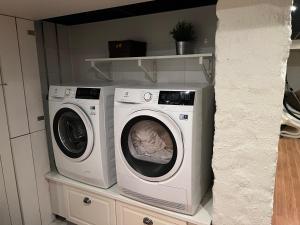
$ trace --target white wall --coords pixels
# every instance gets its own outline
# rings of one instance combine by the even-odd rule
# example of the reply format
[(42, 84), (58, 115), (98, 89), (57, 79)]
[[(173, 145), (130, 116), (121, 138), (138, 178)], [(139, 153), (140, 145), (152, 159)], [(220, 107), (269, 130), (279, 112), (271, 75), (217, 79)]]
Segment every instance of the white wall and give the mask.
[(289, 59), (288, 60), (287, 75), (287, 79), (291, 87), (296, 91), (296, 90), (300, 90), (300, 51), (298, 50), (292, 50), (290, 53)]
[[(193, 23), (197, 32), (198, 39), (196, 46), (196, 52), (203, 51), (201, 52), (213, 51), (214, 47), (216, 24), (215, 6), (203, 7), (141, 16), (113, 20), (73, 26), (69, 27), (69, 41), (72, 64), (73, 80), (80, 81), (94, 80), (95, 76), (94, 71), (90, 69), (89, 64), (83, 61), (87, 58), (102, 57), (108, 57), (108, 40), (121, 40), (132, 39), (147, 42), (148, 46), (147, 55), (160, 55), (175, 54), (175, 44), (169, 32), (178, 21), (183, 20), (189, 21)], [(158, 70), (163, 72), (158, 74), (158, 82), (185, 82), (206, 81), (199, 71), (199, 65), (195, 67), (195, 63), (187, 60), (185, 61), (166, 62), (158, 65)], [(113, 66), (113, 73), (115, 80), (125, 79), (144, 80), (144, 74), (137, 69), (136, 63), (115, 63)]]
[(291, 29), (290, 22), (290, 6), (293, 0), (218, 0), (217, 15), (219, 20), (216, 36), (216, 83), (215, 87), (217, 111), (215, 117), (215, 132), (213, 162), (213, 167), (215, 178), (213, 190), (213, 225), (270, 225), (272, 214), (274, 181), (275, 173), (284, 87), (284, 80), (286, 72), (286, 64), (289, 53)]

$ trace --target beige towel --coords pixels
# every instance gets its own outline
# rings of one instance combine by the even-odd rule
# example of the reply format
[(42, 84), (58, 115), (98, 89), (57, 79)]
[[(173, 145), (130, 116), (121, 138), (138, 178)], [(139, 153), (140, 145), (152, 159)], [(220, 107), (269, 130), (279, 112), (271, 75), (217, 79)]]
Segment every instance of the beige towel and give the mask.
[(280, 135), (284, 137), (295, 138), (300, 138), (300, 121), (295, 118), (288, 113), (284, 110), (283, 111), (281, 125), (281, 131)]

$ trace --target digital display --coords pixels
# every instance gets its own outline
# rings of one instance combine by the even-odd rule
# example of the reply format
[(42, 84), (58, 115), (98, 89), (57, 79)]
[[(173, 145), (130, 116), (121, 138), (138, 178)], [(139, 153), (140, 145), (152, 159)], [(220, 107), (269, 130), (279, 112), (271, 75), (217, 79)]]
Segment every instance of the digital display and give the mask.
[(98, 88), (77, 88), (76, 95), (76, 99), (99, 99), (100, 95), (100, 89)]
[(158, 104), (173, 105), (194, 105), (195, 92), (191, 91), (160, 91)]

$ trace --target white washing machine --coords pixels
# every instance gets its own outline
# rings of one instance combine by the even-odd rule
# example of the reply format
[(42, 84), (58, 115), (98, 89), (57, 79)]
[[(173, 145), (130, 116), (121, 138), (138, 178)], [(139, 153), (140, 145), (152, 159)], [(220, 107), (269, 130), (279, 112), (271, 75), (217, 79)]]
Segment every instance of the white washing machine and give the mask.
[(194, 214), (199, 206), (200, 201), (211, 185), (212, 177), (211, 164), (214, 122), (214, 95), (213, 88), (205, 84), (193, 85), (184, 85), (178, 86), (170, 84), (161, 86), (130, 88), (115, 88), (115, 126), (115, 145), (118, 187), (121, 194), (142, 202), (170, 210), (188, 214)]
[(116, 177), (113, 134), (113, 118), (114, 86), (93, 87), (75, 86), (51, 86), (49, 92), (49, 112), (53, 147), (56, 165), (60, 174), (78, 181), (103, 188), (107, 188), (116, 183)]

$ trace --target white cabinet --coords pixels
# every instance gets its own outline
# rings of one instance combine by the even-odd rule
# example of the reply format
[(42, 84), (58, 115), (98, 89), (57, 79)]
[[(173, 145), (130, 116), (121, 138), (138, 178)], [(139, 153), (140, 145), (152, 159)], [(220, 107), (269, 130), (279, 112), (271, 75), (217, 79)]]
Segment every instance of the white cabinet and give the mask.
[(40, 81), (38, 60), (36, 44), (36, 39), (34, 31), (34, 22), (29, 20), (22, 19), (16, 18), (19, 44), (20, 54), (24, 84), (26, 101), (28, 116), (29, 129), (31, 133), (36, 131), (45, 129), (44, 116), (42, 101), (41, 86)]
[(1, 29), (0, 42), (0, 65), (2, 78), (2, 82), (6, 84), (4, 88), (6, 103), (6, 107), (8, 119), (10, 136), (12, 138), (40, 130), (45, 129), (44, 118), (39, 71), (36, 43), (34, 32), (34, 23), (31, 21), (23, 19), (16, 19), (12, 17), (4, 16), (0, 16), (0, 25)]
[(114, 186), (108, 189), (103, 189), (88, 185), (82, 183), (68, 178), (61, 175), (56, 172), (51, 172), (46, 175), (46, 177), (49, 183), (52, 208), (54, 214), (61, 216), (76, 224), (83, 225), (152, 225), (211, 225), (212, 198), (210, 193), (205, 197), (205, 201), (199, 208), (196, 214), (191, 216), (165, 210), (132, 200), (119, 194), (117, 186)]
[(68, 220), (77, 224), (88, 225), (115, 225), (116, 223), (115, 205), (115, 201), (111, 199), (95, 195), (90, 193), (67, 187), (66, 190), (67, 212), (67, 216)]
[(52, 213), (56, 215), (58, 215), (64, 218), (67, 218), (67, 205), (66, 203), (64, 189), (65, 189), (63, 184), (55, 182), (50, 182), (49, 180), (49, 187), (50, 193), (51, 205)]
[(29, 132), (25, 100), (22, 73), (19, 52), (17, 34), (16, 26), (15, 22), (15, 18), (6, 16), (0, 16), (0, 25), (1, 29), (0, 42), (0, 65), (2, 78), (2, 82), (8, 84), (4, 86), (4, 90), (6, 103), (6, 108), (8, 120), (10, 136), (11, 138), (26, 134)]
[(186, 225), (187, 223), (183, 221), (178, 220), (150, 211), (130, 205), (121, 202), (117, 202), (117, 208), (116, 206), (117, 216), (117, 224), (120, 225), (173, 225)]
[(49, 188), (44, 176), (50, 170), (47, 145), (44, 128), (45, 129), (38, 61), (35, 36), (34, 31), (34, 23), (28, 20), (5, 16), (0, 15), (0, 25), (1, 29), (0, 42), (0, 144), (1, 142), (0, 155), (2, 162), (3, 177), (6, 190), (7, 202), (11, 224), (14, 225), (47, 225), (52, 222), (54, 218), (51, 212)]
[(45, 176), (50, 170), (50, 165), (49, 161), (47, 141), (46, 134), (45, 130), (34, 132), (34, 133), (30, 134), (31, 138), (31, 142), (35, 172), (37, 187), (38, 195), (40, 210), (42, 225), (48, 225), (55, 219), (51, 211), (50, 192), (47, 180), (46, 181)]
[(23, 218), (24, 225), (41, 225), (41, 219), (39, 209), (38, 197), (37, 192), (37, 187), (35, 175), (34, 165), (32, 155), (31, 143), (30, 139), (30, 135), (23, 135), (25, 136), (18, 137), (11, 140), (12, 148), (13, 155), (15, 164), (15, 170), (16, 174), (20, 200)]
[(13, 160), (12, 156), (10, 143), (8, 129), (6, 114), (5, 107), (3, 92), (2, 86), (0, 84), (0, 142), (1, 144), (0, 153), (2, 172), (3, 177), (6, 189), (6, 196), (10, 215), (11, 223), (13, 225), (22, 225), (22, 221), (17, 189), (15, 175)]
[(1, 160), (1, 156), (0, 158), (0, 212), (1, 224), (4, 225), (11, 225), (10, 217), (9, 212), (8, 204), (6, 194), (6, 190), (4, 182), (3, 172)]

